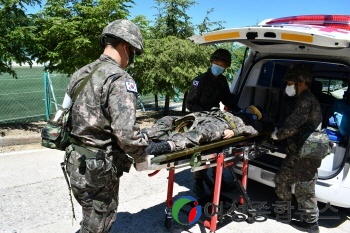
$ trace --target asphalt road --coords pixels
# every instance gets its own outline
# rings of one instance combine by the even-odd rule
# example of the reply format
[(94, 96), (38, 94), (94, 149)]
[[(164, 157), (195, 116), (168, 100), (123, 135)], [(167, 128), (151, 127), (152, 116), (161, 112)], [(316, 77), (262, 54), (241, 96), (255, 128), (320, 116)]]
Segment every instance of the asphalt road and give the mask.
[[(72, 219), (71, 205), (69, 200), (68, 189), (60, 166), (63, 156), (63, 152), (48, 149), (32, 150), (0, 154), (0, 198), (0, 233), (39, 233), (43, 232), (58, 233), (78, 232), (81, 215), (80, 206), (74, 201), (76, 220)], [(164, 228), (165, 208), (165, 203), (167, 188), (167, 171), (163, 170), (153, 177), (148, 176), (149, 171), (139, 172), (132, 169), (130, 173), (123, 176), (121, 180), (119, 205), (117, 219), (112, 228), (112, 233), (120, 232), (131, 233), (164, 233), (168, 232), (175, 233), (183, 232), (192, 233), (199, 233), (210, 232), (199, 222), (192, 225), (184, 225), (174, 222), (170, 229)], [(231, 221), (227, 218), (217, 226), (217, 233), (233, 232), (237, 233), (246, 232), (253, 233), (257, 232), (285, 233), (300, 232), (289, 224), (281, 222), (271, 215), (266, 215), (268, 220), (250, 224), (245, 221), (241, 222)], [(336, 208), (332, 210), (329, 209), (321, 214), (320, 229), (322, 233), (341, 233), (350, 232), (350, 215), (347, 209)], [(267, 202), (264, 206), (272, 209), (275, 203), (273, 189), (249, 180), (248, 189), (249, 197), (256, 203)], [(194, 196), (190, 190), (193, 184), (192, 175), (189, 169), (176, 170), (174, 193), (175, 199), (185, 195)], [(320, 210), (326, 207), (323, 203), (319, 203)], [(229, 175), (225, 180), (233, 179)], [(206, 219), (203, 214), (201, 219)], [(233, 190), (232, 195), (236, 195)]]

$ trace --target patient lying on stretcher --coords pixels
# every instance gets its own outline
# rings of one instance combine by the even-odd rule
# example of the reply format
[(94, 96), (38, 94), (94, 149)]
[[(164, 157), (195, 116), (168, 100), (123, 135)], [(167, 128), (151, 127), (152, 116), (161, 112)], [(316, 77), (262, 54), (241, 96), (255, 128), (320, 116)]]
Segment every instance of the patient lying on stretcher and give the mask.
[(147, 155), (157, 155), (164, 154), (175, 151), (179, 151), (184, 149), (209, 143), (242, 135), (249, 136), (257, 135), (262, 130), (262, 126), (260, 120), (262, 116), (261, 112), (255, 106), (251, 105), (242, 112), (237, 113), (233, 113), (226, 111), (216, 110), (204, 112), (195, 112), (182, 117), (170, 116), (166, 116), (160, 119), (152, 127), (142, 129), (141, 132), (149, 141), (151, 141), (145, 151)]

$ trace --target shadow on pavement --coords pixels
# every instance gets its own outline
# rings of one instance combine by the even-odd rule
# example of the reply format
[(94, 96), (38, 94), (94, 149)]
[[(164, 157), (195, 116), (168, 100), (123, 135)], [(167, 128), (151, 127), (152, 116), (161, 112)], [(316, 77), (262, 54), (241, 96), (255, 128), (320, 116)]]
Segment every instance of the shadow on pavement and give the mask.
[[(282, 203), (278, 202), (273, 188), (249, 179), (247, 187), (247, 192), (253, 206), (256, 210), (256, 213), (263, 216), (260, 220), (266, 217), (266, 218), (288, 224), (293, 219), (300, 219), (301, 215), (300, 212), (300, 208), (294, 196), (292, 201), (289, 206), (286, 202)], [(319, 225), (326, 228), (336, 228), (347, 220), (350, 220), (350, 213), (349, 209), (337, 207), (324, 203), (318, 202), (318, 206), (320, 211), (319, 221)], [(175, 183), (181, 186), (189, 188), (189, 192), (182, 192), (177, 195), (174, 200), (178, 197), (186, 195), (196, 197), (194, 193), (191, 191), (193, 186), (193, 173), (188, 169), (175, 173)], [(227, 201), (224, 206), (224, 212), (232, 208), (232, 199), (238, 207), (238, 213), (246, 207), (239, 203), (240, 194), (236, 186), (231, 192), (223, 192), (221, 199)], [(233, 179), (228, 169), (224, 169), (224, 178), (226, 182), (233, 182)], [(218, 229), (223, 226), (232, 222), (231, 217), (227, 217), (222, 223), (218, 223)], [(208, 175), (210, 175), (212, 171), (207, 171)], [(290, 215), (287, 214), (289, 208)], [(205, 206), (205, 203), (200, 205)], [(236, 176), (240, 179), (239, 175)], [(174, 192), (176, 191), (174, 187)], [(160, 211), (164, 211), (164, 209)]]

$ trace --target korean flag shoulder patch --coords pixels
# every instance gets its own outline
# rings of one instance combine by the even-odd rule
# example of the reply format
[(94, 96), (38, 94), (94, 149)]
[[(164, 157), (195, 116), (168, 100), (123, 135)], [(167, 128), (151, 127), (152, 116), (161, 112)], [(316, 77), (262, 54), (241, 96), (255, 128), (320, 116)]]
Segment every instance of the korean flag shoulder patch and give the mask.
[(135, 93), (138, 93), (137, 88), (137, 86), (135, 82), (131, 81), (125, 81), (125, 83), (127, 91)]

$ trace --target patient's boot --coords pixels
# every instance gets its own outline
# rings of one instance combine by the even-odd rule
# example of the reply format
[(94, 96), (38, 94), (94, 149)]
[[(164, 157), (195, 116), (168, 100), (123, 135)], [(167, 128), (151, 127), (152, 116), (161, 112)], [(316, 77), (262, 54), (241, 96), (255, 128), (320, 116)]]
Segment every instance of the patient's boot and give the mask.
[(172, 151), (171, 145), (166, 141), (161, 141), (163, 142), (151, 142), (147, 147), (145, 150), (146, 155), (159, 155), (168, 153)]

